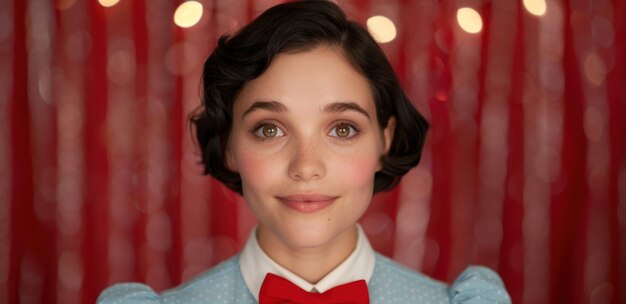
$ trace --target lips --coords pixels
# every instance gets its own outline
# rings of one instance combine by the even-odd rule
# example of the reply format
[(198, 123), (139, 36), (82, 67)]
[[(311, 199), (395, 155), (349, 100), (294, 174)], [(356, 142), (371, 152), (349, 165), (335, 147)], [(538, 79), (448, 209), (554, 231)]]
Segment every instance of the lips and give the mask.
[(294, 195), (279, 196), (277, 197), (282, 203), (291, 208), (299, 212), (306, 213), (312, 213), (323, 209), (327, 207), (333, 203), (337, 198), (336, 196), (332, 196), (320, 194), (292, 194)]

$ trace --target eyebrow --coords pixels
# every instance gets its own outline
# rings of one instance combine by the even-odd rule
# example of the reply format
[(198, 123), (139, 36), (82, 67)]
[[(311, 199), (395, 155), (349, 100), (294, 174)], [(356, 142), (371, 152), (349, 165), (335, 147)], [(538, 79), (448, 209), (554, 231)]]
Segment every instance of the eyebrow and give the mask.
[[(367, 111), (357, 104), (353, 102), (335, 102), (325, 106), (323, 109), (324, 112), (338, 113), (348, 111), (355, 111), (362, 114), (370, 120), (370, 116)], [(242, 114), (242, 118), (254, 111), (263, 109), (268, 111), (275, 112), (288, 112), (286, 106), (279, 102), (275, 101), (256, 101)]]
[(369, 119), (370, 119), (370, 117), (367, 111), (357, 104), (353, 102), (336, 102), (325, 106), (324, 109), (325, 112), (332, 112), (336, 113), (348, 111), (350, 110), (355, 111), (364, 115)]
[(273, 112), (287, 112), (287, 108), (281, 103), (276, 101), (258, 101), (254, 103), (242, 114), (242, 118), (254, 111), (261, 109), (267, 110)]

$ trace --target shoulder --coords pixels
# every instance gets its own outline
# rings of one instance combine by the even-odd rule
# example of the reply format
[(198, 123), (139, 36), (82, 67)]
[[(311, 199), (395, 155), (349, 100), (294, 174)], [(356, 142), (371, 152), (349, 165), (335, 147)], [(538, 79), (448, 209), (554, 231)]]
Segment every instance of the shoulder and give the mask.
[(99, 296), (96, 303), (101, 304), (119, 303), (130, 304), (139, 304), (160, 303), (159, 296), (149, 287), (143, 284), (137, 283), (124, 283), (120, 284), (116, 284), (105, 289)]
[(238, 261), (238, 255), (221, 263), (215, 267), (197, 276), (191, 280), (173, 289), (165, 291), (160, 294), (155, 293), (151, 288), (143, 284), (135, 283), (118, 284), (111, 287), (102, 292), (97, 303), (102, 304), (113, 303), (130, 304), (177, 303), (206, 303), (208, 299), (212, 303), (252, 303), (253, 298), (242, 279)]
[(204, 289), (213, 289), (220, 288), (222, 284), (230, 283), (231, 285), (237, 283), (237, 279), (240, 274), (238, 259), (238, 255), (231, 258), (204, 272), (175, 288), (162, 293), (162, 297), (166, 298), (174, 295), (178, 295), (190, 293), (194, 293), (195, 290)]
[(161, 295), (165, 302), (200, 303), (251, 303), (253, 298), (244, 281), (241, 273), (239, 261), (238, 255), (205, 272), (184, 284), (174, 289), (165, 292)]
[(447, 303), (446, 284), (430, 278), (420, 273), (414, 271), (388, 258), (377, 253), (376, 258), (374, 272), (368, 283), (370, 290), (370, 297), (373, 303), (420, 303), (424, 302), (439, 303)]
[(414, 303), (418, 302), (441, 303), (511, 303), (500, 277), (488, 268), (475, 266), (467, 268), (456, 280), (451, 286), (408, 268), (377, 253), (375, 270), (369, 282), (371, 303)]
[(462, 273), (448, 289), (448, 293), (451, 303), (511, 303), (511, 300), (502, 280), (498, 274), (492, 270), (488, 268), (480, 266), (470, 266)]

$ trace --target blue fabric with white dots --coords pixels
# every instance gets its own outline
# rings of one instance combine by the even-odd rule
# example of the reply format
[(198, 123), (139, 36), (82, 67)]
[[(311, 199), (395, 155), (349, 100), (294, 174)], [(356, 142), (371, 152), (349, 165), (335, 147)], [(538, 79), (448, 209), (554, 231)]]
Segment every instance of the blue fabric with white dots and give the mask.
[[(413, 271), (377, 253), (374, 272), (368, 283), (371, 304), (412, 303), (437, 304), (442, 303), (461, 303), (468, 304), (491, 303), (511, 303), (510, 298), (499, 276), (488, 268), (475, 266), (469, 267), (461, 274), (451, 286), (429, 278)], [(197, 303), (236, 304), (258, 303), (248, 289), (241, 274), (237, 255), (179, 287), (159, 294), (155, 293), (150, 287), (137, 283), (129, 283), (113, 285), (101, 293), (97, 303), (104, 304), (147, 304), (164, 303), (170, 304)]]

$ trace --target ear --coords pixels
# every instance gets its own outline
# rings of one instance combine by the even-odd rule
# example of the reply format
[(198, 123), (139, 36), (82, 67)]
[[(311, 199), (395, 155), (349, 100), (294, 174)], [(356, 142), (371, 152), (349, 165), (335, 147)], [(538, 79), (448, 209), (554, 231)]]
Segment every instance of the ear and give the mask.
[(394, 116), (390, 117), (388, 121), (387, 126), (383, 131), (384, 147), (383, 155), (387, 155), (390, 149), (391, 144), (393, 141), (394, 134), (396, 125), (396, 119)]
[(238, 172), (238, 168), (235, 156), (234, 155), (231, 151), (231, 146), (229, 142), (226, 145), (224, 152), (224, 156), (225, 164), (226, 168), (234, 172)]

